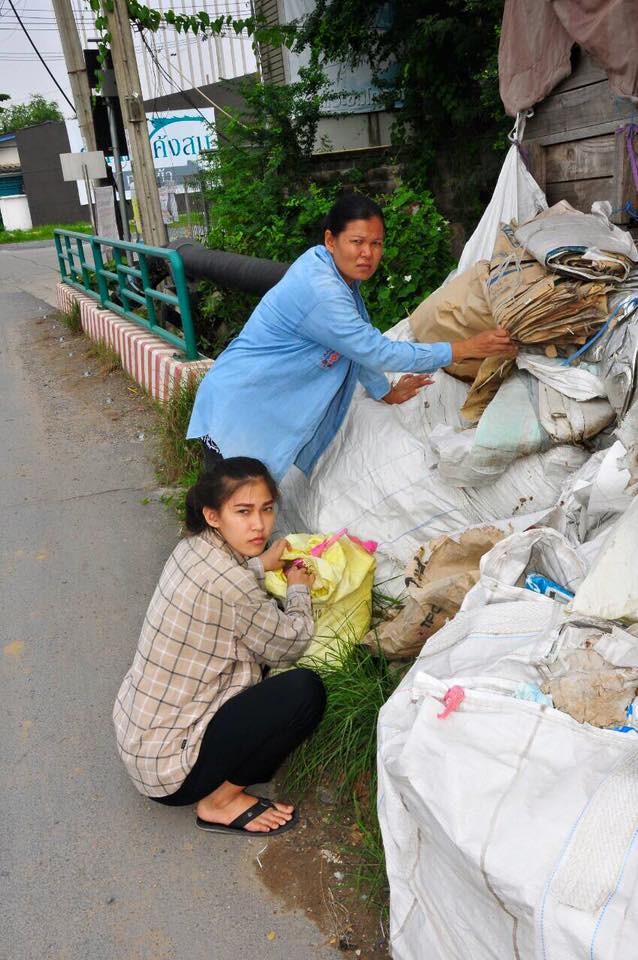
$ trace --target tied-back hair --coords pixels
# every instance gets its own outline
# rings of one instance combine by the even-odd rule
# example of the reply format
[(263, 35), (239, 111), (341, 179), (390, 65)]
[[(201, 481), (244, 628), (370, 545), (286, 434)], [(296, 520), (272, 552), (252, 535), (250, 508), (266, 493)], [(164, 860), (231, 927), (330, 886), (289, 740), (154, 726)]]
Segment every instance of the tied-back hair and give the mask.
[(212, 467), (202, 472), (196, 483), (188, 490), (185, 500), (186, 527), (191, 534), (199, 534), (209, 528), (203, 514), (203, 509), (207, 507), (219, 512), (224, 505), (238, 488), (251, 481), (263, 480), (275, 501), (278, 497), (278, 489), (275, 481), (266, 466), (259, 460), (248, 457), (234, 457), (221, 460)]
[(385, 229), (385, 223), (382, 209), (377, 203), (364, 195), (356, 192), (348, 192), (338, 198), (322, 221), (321, 228), (321, 237), (323, 241), (324, 231), (329, 229), (333, 236), (337, 236), (344, 231), (349, 223), (356, 220), (369, 220), (376, 217), (380, 219)]

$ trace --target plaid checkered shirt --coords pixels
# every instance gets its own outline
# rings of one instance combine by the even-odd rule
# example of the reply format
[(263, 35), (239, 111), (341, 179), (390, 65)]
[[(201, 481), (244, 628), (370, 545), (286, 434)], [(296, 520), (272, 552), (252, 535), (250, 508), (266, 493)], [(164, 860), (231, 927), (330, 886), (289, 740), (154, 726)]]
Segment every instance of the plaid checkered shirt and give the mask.
[(308, 587), (292, 584), (288, 589), (284, 611), (263, 590), (263, 566), (259, 558), (246, 559), (233, 551), (213, 530), (183, 539), (169, 556), (147, 611), (133, 662), (120, 687), (113, 713), (119, 752), (136, 788), (144, 795), (155, 797), (169, 796), (179, 788), (196, 761), (204, 732), (213, 715), (227, 700), (262, 680), (262, 666), (278, 667), (299, 660), (312, 638), (314, 629)]

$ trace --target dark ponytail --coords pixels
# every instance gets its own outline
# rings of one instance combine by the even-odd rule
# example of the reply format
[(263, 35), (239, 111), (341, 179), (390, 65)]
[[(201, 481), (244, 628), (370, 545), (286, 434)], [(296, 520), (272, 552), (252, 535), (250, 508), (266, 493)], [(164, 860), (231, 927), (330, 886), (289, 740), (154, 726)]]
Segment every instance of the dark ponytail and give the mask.
[(185, 509), (186, 527), (191, 534), (199, 534), (208, 528), (202, 509), (207, 507), (218, 512), (239, 487), (252, 480), (263, 480), (275, 501), (279, 495), (276, 483), (265, 465), (257, 459), (246, 457), (234, 457), (226, 459), (221, 459), (210, 469), (205, 470), (194, 485), (188, 490), (185, 500)]
[(325, 230), (329, 230), (335, 237), (344, 231), (349, 223), (355, 220), (369, 220), (376, 217), (380, 219), (385, 229), (385, 223), (382, 209), (377, 203), (362, 194), (355, 192), (350, 192), (342, 195), (334, 204), (322, 222), (322, 241)]

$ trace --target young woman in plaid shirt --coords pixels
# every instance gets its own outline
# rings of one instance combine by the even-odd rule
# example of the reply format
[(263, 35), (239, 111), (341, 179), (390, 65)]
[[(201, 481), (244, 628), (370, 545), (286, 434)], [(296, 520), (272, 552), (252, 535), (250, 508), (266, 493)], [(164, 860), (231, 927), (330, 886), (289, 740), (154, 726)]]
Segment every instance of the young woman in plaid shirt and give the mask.
[(277, 487), (265, 465), (251, 458), (239, 457), (219, 461), (214, 471), (205, 472), (186, 497), (187, 528), (190, 534), (177, 545), (166, 564), (146, 614), (134, 660), (120, 688), (113, 712), (119, 752), (138, 791), (162, 804), (195, 806), (199, 828), (224, 833), (283, 832), (298, 821), (293, 806), (247, 794), (246, 786), (269, 780), (286, 756), (316, 728), (325, 709), (325, 692), (320, 678), (310, 670), (299, 668), (266, 677), (269, 668), (289, 666), (302, 656), (314, 633), (309, 593), (313, 575), (295, 567), (288, 570), (288, 593), (283, 611), (263, 589), (264, 571), (281, 569), (285, 539), (265, 548), (273, 527)]

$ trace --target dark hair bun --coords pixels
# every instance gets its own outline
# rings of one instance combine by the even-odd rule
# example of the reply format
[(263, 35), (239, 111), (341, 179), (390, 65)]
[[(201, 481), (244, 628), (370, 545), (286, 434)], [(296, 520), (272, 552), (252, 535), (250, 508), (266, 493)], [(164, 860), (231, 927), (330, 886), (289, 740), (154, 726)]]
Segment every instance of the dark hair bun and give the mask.
[(383, 211), (377, 203), (362, 194), (354, 192), (344, 194), (335, 202), (323, 221), (323, 230), (329, 230), (334, 236), (338, 236), (347, 226), (351, 222), (355, 220), (369, 220), (375, 217), (379, 218), (385, 227)]

